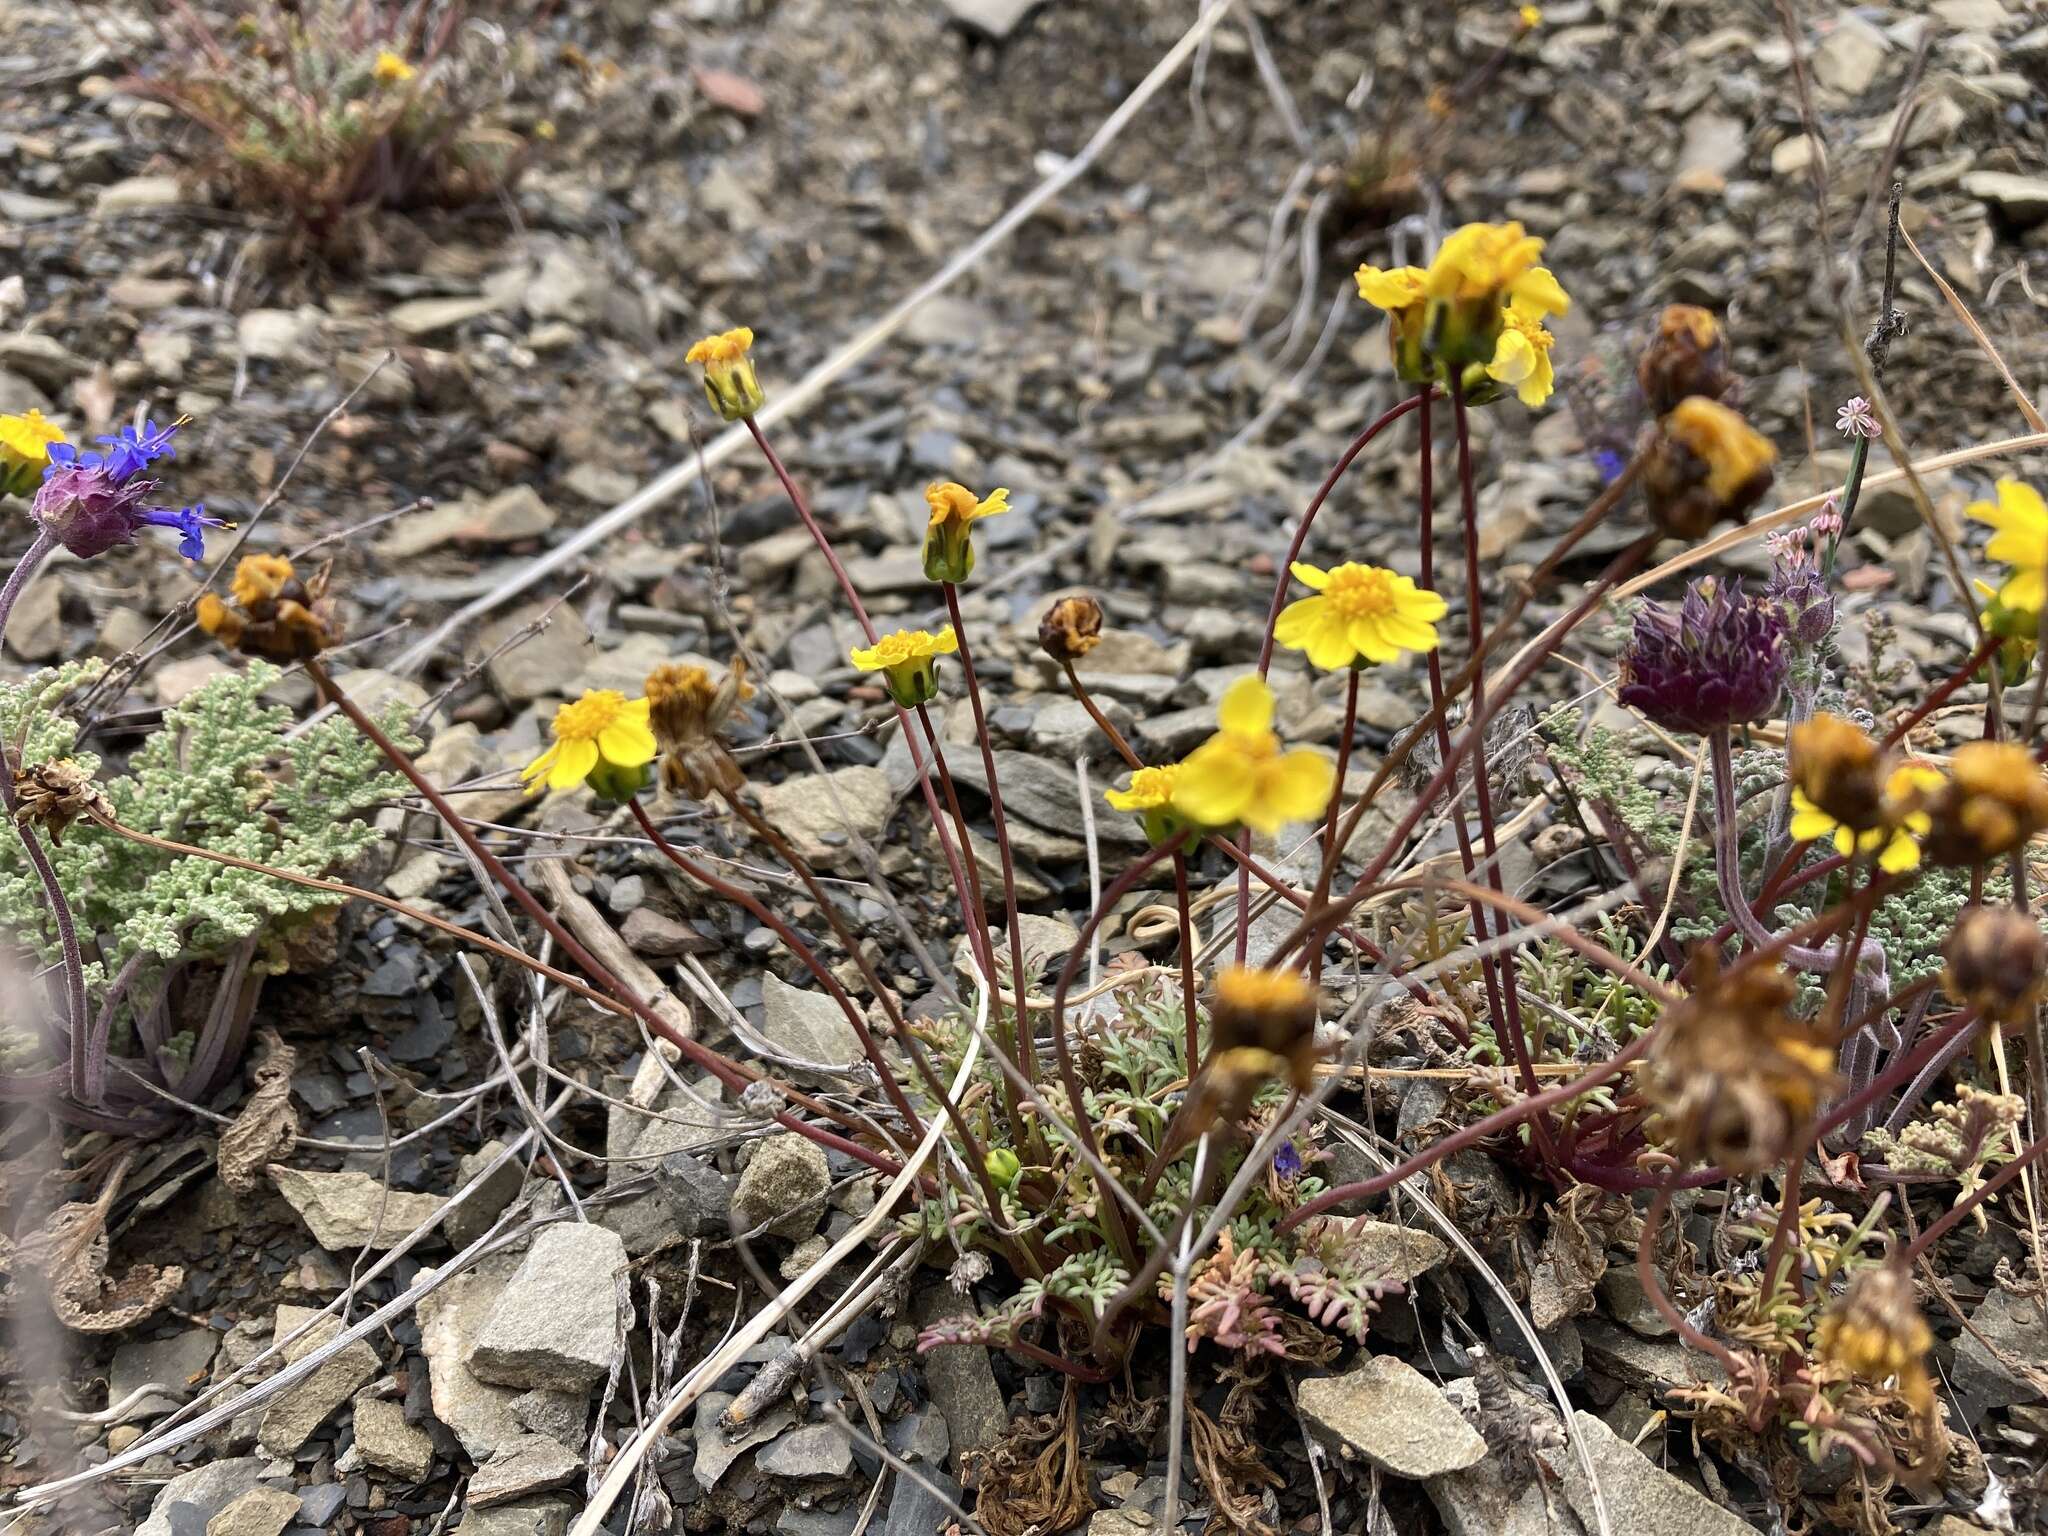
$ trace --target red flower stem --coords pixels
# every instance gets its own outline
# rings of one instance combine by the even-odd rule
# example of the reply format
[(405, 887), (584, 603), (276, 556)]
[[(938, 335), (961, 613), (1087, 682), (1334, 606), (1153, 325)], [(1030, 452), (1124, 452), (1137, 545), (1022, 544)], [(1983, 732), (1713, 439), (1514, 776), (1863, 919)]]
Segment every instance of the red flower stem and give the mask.
[[(1305, 509), (1292, 536), (1287, 553), (1279, 567), (1262, 640), (1257, 671), (1262, 680), (1267, 677), (1276, 639), (1276, 625), (1288, 594), (1292, 566), (1300, 556), (1317, 515), (1339, 480), (1362, 451), (1381, 433), (1426, 398), (1427, 392), (1402, 400), (1376, 418), (1357, 435), (1332, 466)], [(1240, 858), (1236, 902), (1237, 933), (1234, 958), (1240, 966), (1247, 960), (1250, 888), (1249, 870)], [(1250, 832), (1241, 830), (1236, 839), (1240, 854), (1250, 856)]]
[(1936, 687), (1887, 733), (1882, 743), (1885, 747), (1895, 746), (1903, 740), (1910, 730), (1940, 707), (1962, 686), (1973, 677), (1996, 652), (2003, 642), (2001, 637), (1987, 634), (1961, 668)]
[[(613, 995), (656, 1034), (737, 1093), (754, 1080), (766, 1081), (793, 1103), (853, 1127), (844, 1116), (800, 1091), (722, 1056), (681, 1033), (661, 1017), (570, 934), (496, 855), (478, 838), (461, 814), (367, 714), (335, 684), (316, 657), (302, 663), (321, 696), (328, 700), (412, 783), (463, 845), (514, 900), (592, 981)], [(786, 1111), (776, 1111), (775, 1118), (787, 1128), (842, 1151), (892, 1176), (902, 1165), (895, 1160), (797, 1118)]]
[[(1337, 862), (1337, 827), (1356, 726), (1361, 672), (1355, 665), (1348, 669), (1345, 709), (1335, 768), (1335, 783), (1326, 812), (1321, 841), (1321, 855), (1312, 900), (1313, 905), (1320, 906), (1326, 901)], [(1317, 944), (1308, 956), (1308, 975), (1312, 985), (1320, 985), (1325, 946)]]
[[(747, 418), (748, 429), (780, 483), (788, 499), (828, 565), (870, 645), (877, 641), (877, 631), (860, 597), (833, 546), (787, 470), (753, 418)], [(964, 913), (979, 908), (979, 896), (970, 899), (971, 891), (968, 874), (972, 867), (971, 853), (963, 840), (957, 850), (950, 840), (944, 817), (920, 745), (911, 729), (908, 713), (898, 704), (896, 716), (942, 852)]]
[(1098, 728), (1122, 758), (1127, 766), (1134, 771), (1145, 766), (1122, 734), (1097, 705), (1078, 676), (1073, 662), (1067, 659), (1062, 664), (1072, 691)]
[(1005, 917), (1011, 949), (1014, 1038), (1011, 1045), (1020, 1070), (1028, 1078), (1036, 1080), (1035, 1048), (1025, 1000), (1032, 977), (1026, 972), (1013, 857), (993, 749), (956, 585), (946, 581), (940, 584), (955, 634), (962, 671), (973, 714), (980, 753), (987, 781), (992, 823), (1002, 877)]
[(1667, 1294), (1654, 1265), (1655, 1240), (1669, 1206), (1674, 1180), (1668, 1175), (1657, 1187), (1642, 1227), (1636, 1254), (1636, 1272), (1639, 1285), (1659, 1313), (1689, 1347), (1714, 1356), (1726, 1370), (1731, 1385), (1739, 1383), (1749, 1374), (1743, 1362), (1725, 1346), (1702, 1333), (1690, 1323)]
[(1091, 1176), (1095, 1178), (1104, 1221), (1126, 1269), (1133, 1272), (1138, 1268), (1135, 1244), (1117, 1194), (1105, 1186), (1094, 1170), (1103, 1161), (1067, 1036), (1065, 1017), (1067, 995), (1089, 950), (1091, 938), (1106, 916), (1149, 870), (1171, 854), (1173, 844), (1149, 849), (1110, 884), (1086, 920), (1061, 969), (1053, 994), (1052, 1040), (1075, 1131), (1089, 1155)]
[[(1469, 633), (1475, 657), (1485, 644), (1482, 583), (1478, 550), (1477, 509), (1467, 407), (1461, 377), (1453, 376), (1451, 390), (1458, 454)], [(1473, 780), (1488, 884), (1498, 894), (1506, 894), (1499, 864), (1483, 723), (1470, 733)], [(1525, 1092), (1534, 1093), (1539, 1086), (1521, 1009), (1518, 980), (1511, 953), (1499, 955), (1497, 989), (1505, 1001), (1505, 1019), (1512, 1055), (1520, 1071)], [(1548, 1166), (1557, 1164), (1556, 1147), (1546, 1120), (1536, 1119), (1529, 1124), (1538, 1148)], [(1473, 673), (1469, 714), (1474, 721), (1485, 721), (1485, 669), (1481, 665)]]
[(1192, 931), (1187, 863), (1185, 854), (1177, 846), (1173, 855), (1179, 935), (1181, 984), (1184, 1018), (1187, 1071), (1190, 1081), (1198, 1074), (1201, 1063), (1197, 1018), (1197, 988), (1195, 974), (1195, 948)]

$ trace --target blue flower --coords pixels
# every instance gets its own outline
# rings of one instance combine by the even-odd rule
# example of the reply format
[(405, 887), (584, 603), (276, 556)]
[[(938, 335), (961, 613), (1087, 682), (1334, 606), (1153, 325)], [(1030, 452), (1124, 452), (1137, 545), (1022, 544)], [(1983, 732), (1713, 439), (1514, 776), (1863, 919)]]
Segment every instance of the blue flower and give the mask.
[(183, 420), (161, 427), (152, 420), (97, 439), (106, 452), (81, 451), (69, 443), (52, 443), (42, 483), (31, 504), (31, 515), (44, 532), (82, 559), (134, 541), (142, 527), (164, 527), (180, 534), (179, 554), (193, 562), (203, 558), (205, 529), (233, 526), (207, 514), (201, 504), (173, 509), (148, 504), (161, 483), (147, 474), (154, 463), (176, 457), (171, 441)]
[(140, 474), (158, 460), (176, 458), (171, 440), (182, 424), (182, 420), (160, 428), (153, 420), (146, 420), (140, 429), (132, 425), (124, 426), (115, 435), (98, 437), (96, 441), (107, 447), (107, 452), (82, 451), (75, 445), (67, 443), (50, 444), (49, 465), (44, 472), (45, 479), (63, 469), (102, 469), (117, 482), (125, 482)]
[(1294, 1143), (1290, 1140), (1282, 1143), (1273, 1155), (1272, 1166), (1275, 1173), (1283, 1179), (1293, 1179), (1299, 1175), (1303, 1166), (1301, 1157)]
[(1612, 483), (1621, 473), (1626, 466), (1626, 459), (1620, 452), (1612, 448), (1600, 448), (1594, 452), (1593, 459), (1600, 474), (1603, 485)]
[(194, 505), (175, 511), (158, 508), (144, 509), (139, 516), (138, 523), (174, 529), (182, 534), (178, 553), (187, 560), (198, 561), (204, 558), (204, 529), (209, 528), (226, 528), (234, 526), (220, 519), (204, 516), (204, 505)]

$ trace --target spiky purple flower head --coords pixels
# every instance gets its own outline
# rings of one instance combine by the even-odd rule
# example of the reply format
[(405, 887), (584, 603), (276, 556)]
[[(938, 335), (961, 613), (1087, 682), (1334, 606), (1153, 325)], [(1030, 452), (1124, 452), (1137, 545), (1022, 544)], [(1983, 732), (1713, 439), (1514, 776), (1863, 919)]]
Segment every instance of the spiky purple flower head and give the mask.
[(203, 505), (172, 509), (149, 504), (160, 483), (146, 473), (154, 463), (176, 457), (171, 441), (181, 422), (162, 427), (146, 422), (97, 439), (106, 452), (84, 451), (69, 443), (50, 444), (50, 462), (31, 505), (31, 515), (40, 527), (77, 557), (89, 558), (133, 541), (143, 527), (169, 527), (180, 534), (179, 554), (194, 561), (204, 557), (204, 529), (232, 526), (205, 514)]
[(1691, 584), (1677, 612), (1648, 601), (1637, 612), (1630, 644), (1623, 660), (1620, 701), (1670, 730), (1703, 734), (1717, 728), (1759, 721), (1771, 715), (1781, 697), (1789, 665), (1785, 614), (1773, 600), (1744, 595), (1738, 580), (1723, 584), (1709, 576)]

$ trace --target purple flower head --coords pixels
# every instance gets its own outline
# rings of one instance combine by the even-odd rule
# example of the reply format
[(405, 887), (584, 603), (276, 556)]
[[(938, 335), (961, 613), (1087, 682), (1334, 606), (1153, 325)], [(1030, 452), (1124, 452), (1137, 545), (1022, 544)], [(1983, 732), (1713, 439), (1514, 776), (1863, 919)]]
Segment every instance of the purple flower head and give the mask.
[(1804, 559), (1802, 550), (1798, 559), (1777, 562), (1765, 588), (1765, 597), (1779, 607), (1793, 643), (1803, 649), (1809, 650), (1819, 645), (1833, 629), (1835, 620), (1835, 599), (1819, 569)]
[(1678, 611), (1648, 601), (1637, 611), (1631, 641), (1623, 661), (1620, 701), (1667, 729), (1698, 733), (1766, 718), (1779, 702), (1789, 665), (1785, 615), (1771, 599), (1745, 596), (1738, 581), (1723, 584), (1710, 577), (1691, 584)]
[(1293, 1142), (1289, 1140), (1282, 1143), (1272, 1156), (1272, 1166), (1275, 1173), (1282, 1179), (1292, 1179), (1298, 1177), (1303, 1167), (1302, 1159), (1298, 1150)]
[(163, 428), (146, 421), (142, 427), (124, 426), (117, 434), (98, 438), (106, 452), (80, 452), (74, 444), (51, 443), (50, 463), (30, 508), (36, 524), (73, 554), (86, 559), (132, 542), (143, 527), (166, 527), (180, 534), (179, 554), (195, 562), (204, 556), (204, 529), (232, 526), (208, 515), (197, 505), (174, 510), (148, 504), (159, 483), (144, 473), (156, 462), (176, 457), (171, 441), (181, 422)]

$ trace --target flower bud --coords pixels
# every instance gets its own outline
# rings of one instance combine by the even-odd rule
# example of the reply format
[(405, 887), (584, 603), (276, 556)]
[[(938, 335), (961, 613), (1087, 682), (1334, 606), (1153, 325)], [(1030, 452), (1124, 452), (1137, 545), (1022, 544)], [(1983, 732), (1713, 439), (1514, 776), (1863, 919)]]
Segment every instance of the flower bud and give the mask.
[(1959, 915), (1942, 951), (1946, 963), (1942, 983), (1955, 998), (1977, 1009), (1986, 1019), (2009, 1024), (2021, 1022), (2041, 998), (2048, 973), (2048, 943), (2037, 920), (2010, 906), (1969, 906)]
[(1013, 1186), (1021, 1174), (1021, 1161), (1015, 1152), (1007, 1148), (997, 1147), (988, 1151), (984, 1160), (984, 1169), (993, 1183), (1001, 1188), (1007, 1189)]
[(1104, 614), (1100, 604), (1094, 597), (1083, 594), (1059, 599), (1047, 612), (1039, 625), (1039, 644), (1044, 653), (1057, 663), (1064, 665), (1078, 660), (1099, 645)]
[(754, 338), (750, 328), (741, 327), (704, 338), (693, 345), (686, 355), (686, 363), (703, 365), (706, 394), (711, 407), (728, 423), (749, 419), (766, 403), (752, 363), (747, 354)]
[(1638, 382), (1653, 414), (1663, 417), (1688, 397), (1697, 396), (1712, 401), (1722, 401), (1732, 389), (1735, 381), (1726, 369), (1724, 339), (1713, 314), (1696, 306), (1675, 303), (1663, 310), (1655, 333), (1638, 360)]

